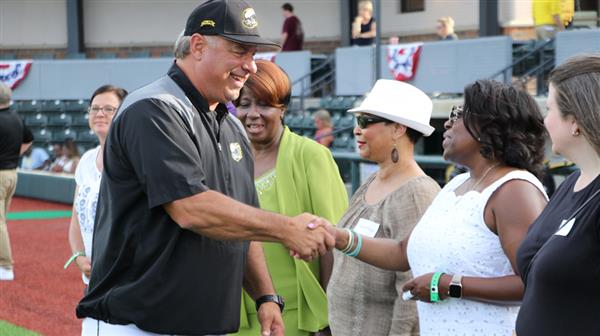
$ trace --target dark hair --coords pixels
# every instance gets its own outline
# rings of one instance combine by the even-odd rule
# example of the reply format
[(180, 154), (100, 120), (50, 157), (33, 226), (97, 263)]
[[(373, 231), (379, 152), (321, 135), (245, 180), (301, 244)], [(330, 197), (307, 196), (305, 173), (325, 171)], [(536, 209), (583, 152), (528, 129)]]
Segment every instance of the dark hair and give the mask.
[(294, 8), (293, 7), (290, 3), (285, 3), (282, 7), (283, 10), (286, 10), (290, 12), (293, 12)]
[[(63, 147), (71, 151), (73, 157), (78, 157), (80, 156), (78, 147), (72, 138), (67, 138), (64, 140)], [(63, 155), (65, 154), (63, 151)]]
[(244, 91), (249, 90), (256, 100), (264, 103), (269, 106), (281, 108), (286, 108), (290, 101), (291, 97), (291, 84), (289, 78), (283, 69), (274, 63), (266, 60), (256, 60), (257, 71), (256, 74), (251, 75), (242, 89), (240, 95), (234, 102), (235, 106), (239, 106), (241, 96)]
[(570, 115), (576, 120), (583, 136), (589, 141), (597, 153), (600, 155), (600, 55), (585, 54), (572, 57), (551, 71), (549, 80), (556, 92), (555, 97), (560, 112), (563, 117)]
[(489, 80), (479, 80), (465, 88), (464, 123), (467, 130), (481, 145), (480, 153), (486, 159), (499, 162), (505, 165), (527, 170), (541, 178), (543, 167), (545, 140), (545, 130), (541, 113), (536, 101), (526, 92), (511, 85)]
[(423, 135), (422, 133), (411, 128), (407, 127), (407, 129), (406, 133), (408, 137), (412, 144), (416, 144), (417, 143), (419, 139), (421, 139)]
[(127, 95), (128, 93), (125, 89), (115, 86), (108, 84), (102, 86), (95, 90), (91, 97), (90, 102), (91, 103), (96, 96), (101, 94), (110, 92), (115, 94), (119, 99), (121, 103), (122, 103), (124, 99)]

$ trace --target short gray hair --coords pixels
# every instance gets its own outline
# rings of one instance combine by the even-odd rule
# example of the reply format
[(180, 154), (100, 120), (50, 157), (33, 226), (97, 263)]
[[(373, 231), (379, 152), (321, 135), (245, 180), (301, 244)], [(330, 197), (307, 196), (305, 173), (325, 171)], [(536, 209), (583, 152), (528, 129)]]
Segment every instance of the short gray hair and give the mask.
[[(190, 46), (191, 36), (183, 36), (183, 31), (178, 38), (175, 44), (174, 49), (174, 54), (175, 58), (180, 59), (184, 58), (190, 54)], [(218, 37), (209, 35), (203, 35), (207, 43), (212, 46), (216, 45)]]
[(3, 82), (1, 80), (0, 83), (0, 108), (4, 108), (10, 106), (12, 96), (12, 92), (9, 86)]
[(186, 57), (186, 56), (190, 54), (190, 44), (191, 36), (184, 36), (182, 32), (175, 43), (174, 48), (174, 55), (176, 59), (182, 59)]

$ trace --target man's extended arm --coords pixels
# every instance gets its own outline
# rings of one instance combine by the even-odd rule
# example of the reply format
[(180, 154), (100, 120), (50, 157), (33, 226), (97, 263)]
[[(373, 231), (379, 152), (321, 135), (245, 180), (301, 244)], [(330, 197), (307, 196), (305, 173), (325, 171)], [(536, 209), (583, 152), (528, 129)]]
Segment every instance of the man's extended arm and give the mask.
[(333, 237), (322, 228), (311, 230), (307, 228), (307, 224), (318, 217), (308, 214), (303, 214), (292, 218), (258, 209), (244, 204), (215, 191), (209, 190), (164, 205), (165, 210), (176, 223), (182, 227), (214, 239), (229, 240), (249, 240), (281, 242), (291, 250), (298, 252), (303, 259), (309, 260), (323, 254), (335, 244)]

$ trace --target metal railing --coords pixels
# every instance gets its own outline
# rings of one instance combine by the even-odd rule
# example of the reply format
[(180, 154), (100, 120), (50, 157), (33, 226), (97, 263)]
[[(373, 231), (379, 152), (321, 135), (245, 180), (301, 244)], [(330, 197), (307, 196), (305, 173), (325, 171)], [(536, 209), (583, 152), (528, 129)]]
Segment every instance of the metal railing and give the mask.
[[(494, 79), (502, 75), (503, 81), (506, 83), (518, 83), (523, 87), (529, 79), (535, 76), (536, 78), (536, 87), (537, 95), (541, 95), (546, 93), (547, 89), (545, 81), (547, 73), (549, 72), (554, 65), (555, 59), (554, 53), (550, 54), (546, 53), (547, 49), (554, 46), (555, 39), (550, 39), (538, 44), (531, 50), (515, 60), (509, 65), (489, 77)], [(536, 58), (537, 64), (522, 74), (515, 80), (512, 79), (511, 74), (516, 66), (523, 64), (531, 60), (532, 56)]]
[[(328, 55), (323, 62), (314, 68), (308, 73), (297, 79), (291, 84), (293, 86), (299, 83), (301, 85), (300, 100), (300, 110), (304, 112), (305, 106), (305, 97), (312, 97), (316, 92), (324, 90), (329, 87), (334, 91), (335, 79), (335, 54)], [(325, 72), (322, 76), (313, 79), (313, 76), (329, 67), (330, 70)], [(307, 79), (312, 79), (310, 86), (306, 85)]]

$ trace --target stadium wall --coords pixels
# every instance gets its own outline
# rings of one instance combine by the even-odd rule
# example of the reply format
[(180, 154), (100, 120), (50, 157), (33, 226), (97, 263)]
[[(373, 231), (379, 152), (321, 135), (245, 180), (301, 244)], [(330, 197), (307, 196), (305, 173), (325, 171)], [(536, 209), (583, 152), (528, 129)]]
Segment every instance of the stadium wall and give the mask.
[[(183, 28), (187, 15), (201, 1), (197, 0), (83, 0), (84, 35), (86, 50), (100, 51), (112, 48), (119, 52), (121, 48), (154, 47), (169, 48)], [(15, 51), (31, 49), (46, 49), (55, 53), (55, 58), (65, 57), (60, 48), (66, 48), (67, 34), (66, 0), (1, 0), (0, 5), (0, 51)], [(479, 22), (479, 0), (446, 1), (425, 0), (425, 12), (400, 13), (400, 1), (383, 0), (381, 10), (382, 36), (385, 40), (392, 35), (399, 35), (402, 40), (410, 40), (410, 36), (417, 36), (422, 40), (435, 40), (434, 31), (436, 19), (442, 16), (451, 16), (455, 19), (457, 32), (464, 37), (471, 37), (477, 34)], [(341, 16), (342, 0), (293, 0), (296, 13), (303, 23), (307, 47), (325, 51), (337, 47), (341, 36)], [(531, 0), (499, 1), (499, 20), (505, 32), (512, 33), (523, 27), (531, 31)], [(273, 40), (279, 40), (283, 18), (280, 7), (283, 1), (265, 0), (250, 1), (259, 15), (261, 35)], [(87, 57), (96, 57), (92, 51)]]

